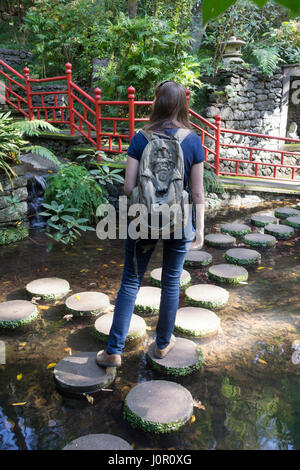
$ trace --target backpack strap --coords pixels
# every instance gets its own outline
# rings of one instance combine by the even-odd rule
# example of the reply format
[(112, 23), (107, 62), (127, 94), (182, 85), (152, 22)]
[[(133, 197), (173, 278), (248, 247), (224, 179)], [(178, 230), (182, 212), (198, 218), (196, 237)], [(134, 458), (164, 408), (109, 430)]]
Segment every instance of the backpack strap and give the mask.
[(180, 143), (193, 131), (189, 130), (191, 129), (179, 128), (176, 132), (174, 136), (175, 136), (179, 143)]
[(174, 140), (175, 138), (175, 136), (165, 134), (161, 132), (154, 132), (156, 131), (151, 132), (147, 132), (142, 129), (138, 131), (148, 140), (146, 141), (151, 142), (149, 141), (154, 140), (161, 137), (168, 140)]

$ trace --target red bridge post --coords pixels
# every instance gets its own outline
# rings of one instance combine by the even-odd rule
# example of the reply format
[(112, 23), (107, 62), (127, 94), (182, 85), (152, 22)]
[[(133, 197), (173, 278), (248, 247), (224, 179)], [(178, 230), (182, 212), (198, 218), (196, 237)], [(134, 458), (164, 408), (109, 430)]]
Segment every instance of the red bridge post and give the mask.
[[(101, 99), (101, 89), (97, 87), (94, 91), (95, 104), (96, 116), (96, 141), (97, 151), (100, 151), (102, 142), (101, 141), (101, 103), (100, 105)], [(97, 160), (100, 164), (101, 160), (101, 156), (98, 152), (97, 156)]]
[(219, 177), (219, 169), (220, 151), (220, 147), (221, 127), (221, 121), (222, 119), (220, 115), (216, 115), (215, 119), (216, 131), (215, 153), (215, 172), (218, 179)]
[(135, 98), (135, 88), (131, 85), (128, 89), (128, 97), (129, 117), (129, 143), (130, 143), (134, 135), (135, 129), (135, 106), (134, 102)]
[(34, 119), (32, 104), (31, 88), (30, 83), (30, 69), (27, 67), (25, 67), (23, 71), (26, 82), (26, 91), (27, 95), (28, 111), (29, 119), (32, 120)]
[(66, 70), (67, 84), (68, 96), (69, 114), (70, 134), (71, 135), (75, 135), (74, 118), (74, 106), (72, 94), (72, 64), (70, 63), (66, 63), (65, 66)]

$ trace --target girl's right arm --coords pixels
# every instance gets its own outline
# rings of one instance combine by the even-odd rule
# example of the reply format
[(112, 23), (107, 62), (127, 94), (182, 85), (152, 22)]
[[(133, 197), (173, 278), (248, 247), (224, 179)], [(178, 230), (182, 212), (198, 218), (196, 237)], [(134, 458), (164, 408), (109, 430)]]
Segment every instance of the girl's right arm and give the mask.
[(189, 186), (191, 191), (192, 200), (195, 208), (196, 226), (196, 237), (191, 246), (190, 250), (198, 250), (202, 248), (204, 243), (204, 223), (205, 201), (203, 181), (204, 163), (202, 162), (193, 165), (191, 169)]

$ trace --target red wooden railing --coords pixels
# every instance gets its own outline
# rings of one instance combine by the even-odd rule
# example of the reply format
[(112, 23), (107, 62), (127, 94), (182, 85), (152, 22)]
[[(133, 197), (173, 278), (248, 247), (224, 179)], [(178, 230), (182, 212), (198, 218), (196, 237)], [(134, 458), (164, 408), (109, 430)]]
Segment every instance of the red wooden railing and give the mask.
[[(5, 82), (0, 82), (0, 101), (13, 107), (25, 116), (31, 120), (36, 118), (45, 120), (56, 125), (67, 125), (72, 136), (78, 133), (82, 135), (100, 151), (116, 153), (126, 152), (126, 146), (131, 140), (134, 134), (137, 123), (147, 121), (147, 117), (136, 117), (136, 107), (149, 107), (153, 101), (135, 101), (135, 89), (130, 85), (127, 100), (121, 101), (110, 101), (102, 100), (101, 89), (95, 88), (93, 98), (72, 81), (72, 64), (66, 63), (66, 75), (42, 79), (31, 79), (28, 67), (24, 67), (24, 76), (0, 59), (0, 74)], [(205, 154), (205, 161), (217, 175), (244, 176), (282, 180), (300, 181), (300, 166), (287, 161), (287, 159), (300, 157), (300, 152), (293, 152), (282, 149), (265, 147), (265, 144), (257, 146), (228, 143), (222, 141), (223, 136), (230, 134), (243, 137), (247, 136), (251, 139), (261, 139), (263, 143), (275, 141), (279, 144), (292, 143), (300, 144), (300, 139), (293, 139), (224, 128), (221, 127), (221, 117), (217, 114), (214, 124), (189, 108), (190, 122), (195, 131), (200, 135)], [(34, 84), (40, 84), (59, 81), (66, 83), (64, 89), (55, 91), (34, 91)], [(270, 162), (261, 157), (262, 151), (274, 156), (274, 160)], [(112, 107), (126, 109), (121, 115), (112, 115)], [(232, 171), (222, 169), (222, 161), (231, 162)], [(230, 149), (238, 149), (240, 153), (239, 157), (230, 157)], [(260, 173), (260, 169), (268, 167), (270, 175), (265, 176)], [(45, 104), (45, 98), (53, 95), (53, 104)], [(33, 104), (36, 97), (40, 97), (40, 105)], [(189, 107), (190, 91), (186, 90), (187, 101)], [(117, 129), (121, 123), (126, 124), (125, 128)], [(106, 124), (111, 124), (112, 128), (107, 129)], [(99, 162), (102, 157), (98, 154)]]

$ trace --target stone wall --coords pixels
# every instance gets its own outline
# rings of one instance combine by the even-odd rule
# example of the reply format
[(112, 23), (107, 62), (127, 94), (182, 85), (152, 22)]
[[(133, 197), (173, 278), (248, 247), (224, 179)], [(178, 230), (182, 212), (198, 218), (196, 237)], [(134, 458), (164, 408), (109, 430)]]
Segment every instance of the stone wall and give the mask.
[(0, 58), (5, 62), (12, 67), (17, 69), (18, 70), (23, 67), (25, 67), (26, 63), (31, 59), (32, 55), (32, 53), (26, 50), (23, 50), (0, 48)]
[[(13, 188), (9, 179), (4, 173), (0, 172), (0, 182), (2, 187), (2, 191), (0, 191), (0, 245), (6, 244), (11, 242), (20, 240), (28, 235), (27, 212), (27, 179), (25, 176), (25, 166), (19, 165), (13, 168), (18, 177), (13, 178)], [(13, 208), (7, 197), (17, 197), (19, 202), (17, 206), (17, 213)]]
[[(269, 79), (262, 76), (254, 69), (240, 69), (236, 71), (219, 71), (217, 78), (217, 90), (208, 94), (208, 106), (206, 110), (206, 117), (213, 123), (215, 123), (214, 117), (218, 114), (222, 116), (222, 128), (245, 131), (254, 133), (267, 134), (271, 136), (280, 136), (281, 106), (283, 87), (283, 74), (280, 69)], [(279, 149), (282, 143), (275, 139), (266, 139), (238, 134), (223, 133), (221, 139), (222, 144), (248, 146), (271, 149)], [(249, 161), (249, 150), (221, 146), (221, 157), (230, 158), (241, 158)], [(273, 152), (253, 151), (253, 161), (266, 161), (274, 163), (280, 163), (281, 155)], [(220, 165), (221, 171), (235, 172), (235, 162), (229, 161), (221, 161)], [(239, 173), (255, 174), (255, 165), (243, 163), (239, 167)], [(271, 176), (273, 170), (268, 166), (258, 166), (258, 176)], [(287, 177), (291, 174), (290, 170), (278, 169), (278, 176)], [(297, 165), (297, 157), (289, 157), (285, 160), (286, 164)], [(207, 139), (208, 146), (213, 143)]]

